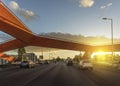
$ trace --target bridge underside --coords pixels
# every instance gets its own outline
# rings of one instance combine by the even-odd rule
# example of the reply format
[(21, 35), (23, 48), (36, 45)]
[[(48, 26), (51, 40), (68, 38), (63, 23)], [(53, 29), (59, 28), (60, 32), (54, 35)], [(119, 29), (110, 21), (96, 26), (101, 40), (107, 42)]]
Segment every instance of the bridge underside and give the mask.
[[(29, 31), (29, 28), (24, 25), (12, 12), (0, 1), (0, 30), (14, 37), (15, 39), (2, 44), (0, 44), (0, 52), (3, 52), (15, 49), (24, 47), (29, 46), (39, 46), (51, 48), (65, 49), (69, 50), (84, 51), (96, 52), (101, 50), (106, 52), (110, 52), (111, 50), (111, 45), (96, 46), (92, 46), (83, 44), (77, 43), (66, 41), (50, 38), (45, 37), (41, 36), (34, 35), (30, 29)], [(114, 51), (120, 51), (120, 44), (114, 44)]]

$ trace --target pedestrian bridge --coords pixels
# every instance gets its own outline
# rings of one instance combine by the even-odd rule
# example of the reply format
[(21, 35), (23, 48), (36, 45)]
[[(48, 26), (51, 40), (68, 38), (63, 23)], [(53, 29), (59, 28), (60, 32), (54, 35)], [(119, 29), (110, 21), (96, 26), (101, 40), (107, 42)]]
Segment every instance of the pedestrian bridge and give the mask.
[[(74, 42), (62, 40), (61, 39), (57, 39), (48, 37), (40, 36), (36, 35), (23, 23), (7, 8), (1, 0), (0, 3), (0, 29), (1, 31), (6, 33), (14, 37), (15, 39), (8, 41), (4, 43), (0, 44), (0, 51), (1, 53), (7, 51), (11, 50), (25, 47), (30, 46), (38, 46), (52, 48), (64, 49), (71, 50), (81, 51), (90, 52), (96, 52), (100, 50), (102, 50), (106, 52), (110, 52), (111, 50), (111, 45), (91, 46), (93, 45), (82, 44)], [(113, 47), (114, 47), (114, 51), (120, 51), (120, 44), (114, 44)]]

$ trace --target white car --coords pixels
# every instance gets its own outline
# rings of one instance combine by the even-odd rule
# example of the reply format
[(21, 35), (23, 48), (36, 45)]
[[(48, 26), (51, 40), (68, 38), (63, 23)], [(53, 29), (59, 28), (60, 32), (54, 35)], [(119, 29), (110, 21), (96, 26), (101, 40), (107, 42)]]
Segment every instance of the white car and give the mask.
[(91, 69), (92, 70), (93, 69), (93, 65), (91, 61), (89, 60), (81, 60), (78, 65), (79, 65), (79, 68), (82, 69)]

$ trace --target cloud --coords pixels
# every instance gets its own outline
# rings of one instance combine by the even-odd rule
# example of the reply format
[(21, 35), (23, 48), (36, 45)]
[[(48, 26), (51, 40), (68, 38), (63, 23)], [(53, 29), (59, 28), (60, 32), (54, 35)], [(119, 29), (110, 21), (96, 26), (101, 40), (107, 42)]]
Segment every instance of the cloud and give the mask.
[(102, 6), (99, 8), (104, 9), (106, 8), (106, 6)]
[(27, 21), (33, 20), (37, 18), (38, 17), (40, 17), (32, 11), (21, 8), (20, 7), (18, 3), (14, 1), (10, 1), (9, 4), (10, 8), (14, 10), (15, 11)]
[(108, 4), (100, 7), (100, 9), (105, 9), (113, 5), (111, 4), (113, 3), (108, 3)]
[(111, 4), (113, 3), (108, 3), (107, 5), (108, 7), (113, 5)]
[(11, 1), (9, 4), (9, 5), (12, 9), (17, 10), (19, 9), (19, 7), (18, 3), (14, 2), (16, 1)]
[(80, 5), (78, 6), (82, 7), (86, 7), (84, 8), (88, 7), (92, 7), (94, 3), (94, 0), (81, 0), (79, 1)]

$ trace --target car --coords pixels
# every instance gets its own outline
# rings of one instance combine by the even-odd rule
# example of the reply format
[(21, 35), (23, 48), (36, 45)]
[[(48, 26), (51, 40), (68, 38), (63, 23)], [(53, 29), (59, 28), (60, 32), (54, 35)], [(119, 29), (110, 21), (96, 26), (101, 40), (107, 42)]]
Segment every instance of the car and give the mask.
[(44, 64), (49, 64), (50, 63), (47, 59), (46, 61), (45, 59)]
[(20, 65), (20, 68), (31, 68), (35, 67), (35, 63), (34, 62), (29, 60), (30, 61), (22, 61)]
[(81, 60), (78, 65), (79, 65), (79, 68), (82, 69), (88, 69), (93, 70), (93, 65), (91, 61), (92, 60), (88, 60), (84, 59), (86, 60)]
[(11, 64), (16, 65), (20, 65), (21, 63), (21, 61), (14, 61), (16, 62), (12, 62)]
[(42, 60), (37, 63), (39, 64), (44, 64), (44, 61)]
[(66, 62), (67, 66), (72, 66), (73, 65), (73, 61), (71, 60), (69, 60)]

